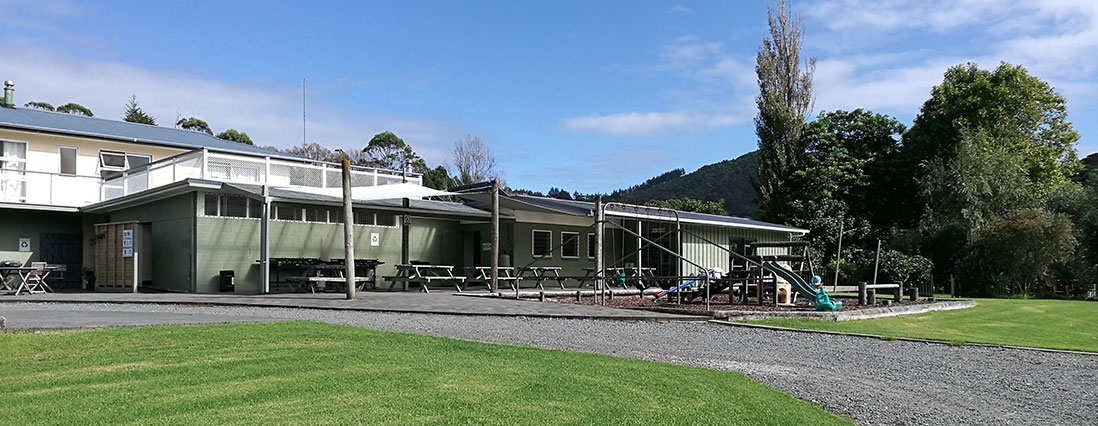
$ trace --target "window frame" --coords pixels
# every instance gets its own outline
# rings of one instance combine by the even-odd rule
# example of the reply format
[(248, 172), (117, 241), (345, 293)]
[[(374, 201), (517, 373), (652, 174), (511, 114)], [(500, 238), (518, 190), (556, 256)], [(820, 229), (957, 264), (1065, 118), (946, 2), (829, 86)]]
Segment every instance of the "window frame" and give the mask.
[[(579, 259), (579, 240), (580, 233), (573, 231), (560, 231), (561, 241), (561, 246), (560, 259)], [(574, 248), (574, 255), (567, 255), (567, 247), (570, 245), (566, 242), (569, 240), (569, 235), (574, 237), (572, 244)]]
[[(546, 230), (532, 229), (531, 249), (531, 253), (534, 258), (538, 259), (545, 258), (552, 259), (553, 233), (551, 230)], [(540, 233), (548, 234), (547, 245), (545, 254), (538, 254), (538, 240), (537, 235)]]
[(597, 256), (597, 249), (596, 233), (587, 233), (587, 259), (595, 259)]
[[(59, 174), (69, 176), (74, 176), (78, 175), (79, 152), (79, 148), (74, 146), (61, 145), (58, 147), (59, 159)], [(71, 168), (71, 172), (66, 172), (65, 167), (65, 150), (72, 150)]]

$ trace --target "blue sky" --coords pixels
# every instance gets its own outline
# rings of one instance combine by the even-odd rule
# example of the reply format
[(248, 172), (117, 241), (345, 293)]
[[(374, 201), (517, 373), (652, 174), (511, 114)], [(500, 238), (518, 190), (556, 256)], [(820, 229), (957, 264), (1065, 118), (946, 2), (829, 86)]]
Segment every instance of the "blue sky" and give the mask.
[[(756, 148), (754, 56), (766, 32), (766, 1), (659, 2), (655, 1), (411, 1), (297, 2), (200, 1), (165, 3), (142, 1), (85, 2), (0, 0), (2, 78), (16, 81), (16, 102), (45, 101), (58, 105), (74, 101), (89, 107), (100, 117), (118, 119), (131, 93), (161, 125), (171, 126), (179, 117), (196, 116), (209, 122), (215, 133), (231, 127), (249, 133), (258, 144), (285, 148), (302, 143), (302, 79), (307, 79), (305, 139), (333, 148), (360, 149), (375, 134), (389, 129), (405, 139), (432, 166), (451, 163), (453, 142), (469, 134), (480, 136), (497, 157), (497, 164), (510, 186), (542, 191), (554, 186), (587, 193), (621, 189), (677, 167), (692, 171), (703, 165), (736, 157)], [(1078, 147), (1081, 157), (1098, 150), (1098, 3), (1092, 0), (1006, 1), (917, 1), (827, 0), (790, 2), (805, 21), (805, 55), (817, 57), (814, 111), (863, 108), (891, 115), (909, 125), (948, 66), (974, 61), (987, 70), (1002, 61), (1021, 64), (1068, 98), (1069, 117), (1082, 137)]]

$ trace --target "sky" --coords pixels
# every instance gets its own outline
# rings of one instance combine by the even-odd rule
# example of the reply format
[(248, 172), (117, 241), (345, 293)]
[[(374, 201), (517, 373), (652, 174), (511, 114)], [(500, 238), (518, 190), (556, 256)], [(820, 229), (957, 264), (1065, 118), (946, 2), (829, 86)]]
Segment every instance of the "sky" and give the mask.
[[(497, 159), (497, 167), (510, 187), (546, 192), (552, 187), (585, 193), (607, 193), (681, 167), (687, 171), (754, 151), (757, 83), (753, 64), (767, 30), (767, 1), (374, 1), (324, 2), (237, 1), (148, 2), (134, 1), (0, 0), (0, 80), (15, 80), (16, 104), (42, 100), (55, 106), (74, 101), (92, 109), (98, 118), (120, 119), (130, 95), (164, 127), (191, 115), (207, 121), (215, 133), (230, 128), (247, 132), (258, 145), (286, 148), (313, 141), (332, 149), (361, 149), (375, 133), (392, 130), (432, 166), (452, 164), (454, 143), (470, 134), (481, 138)], [(862, 108), (893, 116), (909, 126), (948, 67), (969, 62), (992, 70), (1002, 61), (1020, 65), (1050, 84), (1068, 100), (1068, 117), (1080, 134), (1079, 156), (1098, 151), (1098, 2), (1091, 0), (1000, 1), (985, 0), (822, 0), (789, 2), (804, 23), (804, 58), (816, 57), (813, 117), (821, 111)]]

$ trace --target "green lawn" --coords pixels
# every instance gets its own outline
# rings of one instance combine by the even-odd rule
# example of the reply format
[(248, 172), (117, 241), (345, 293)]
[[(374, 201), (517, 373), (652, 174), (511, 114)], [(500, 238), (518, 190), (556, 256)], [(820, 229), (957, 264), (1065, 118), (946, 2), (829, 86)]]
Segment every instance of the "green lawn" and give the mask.
[(874, 334), (892, 337), (910, 337), (962, 342), (985, 343), (1098, 352), (1098, 303), (1085, 301), (1030, 299), (976, 299), (977, 306), (972, 308), (875, 319), (835, 322), (805, 319), (781, 319), (748, 321), (754, 323), (795, 328), (826, 330), (845, 332)]
[(309, 322), (118, 328), (68, 332), (0, 334), (0, 425), (257, 425), (516, 424), (594, 424), (849, 425), (845, 420), (739, 374), (598, 355), (456, 340)]

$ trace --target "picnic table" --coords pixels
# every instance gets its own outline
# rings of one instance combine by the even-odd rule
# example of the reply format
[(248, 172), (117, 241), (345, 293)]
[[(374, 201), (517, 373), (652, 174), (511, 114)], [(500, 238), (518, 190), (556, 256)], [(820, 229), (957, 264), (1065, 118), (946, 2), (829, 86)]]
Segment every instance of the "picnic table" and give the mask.
[(50, 292), (54, 290), (47, 284), (46, 280), (50, 273), (61, 268), (54, 266), (50, 266), (43, 262), (32, 262), (30, 266), (20, 266), (0, 267), (0, 291), (12, 292), (15, 296), (23, 292), (30, 294), (36, 294)]
[[(315, 293), (319, 290), (327, 290), (344, 289), (347, 279), (344, 274), (346, 268), (343, 262), (334, 261), (323, 263), (311, 263), (302, 264), (303, 275), (286, 278), (292, 291), (302, 291), (306, 288)], [(355, 259), (356, 271), (361, 270), (360, 267), (372, 271), (376, 274), (376, 266), (385, 263), (374, 259)], [(357, 276), (353, 278), (357, 290), (361, 290), (369, 283), (375, 281), (373, 274), (369, 276)]]
[(559, 275), (559, 271), (563, 268), (558, 266), (529, 266), (521, 270), (520, 275), (533, 277), (536, 281), (537, 288), (544, 290), (542, 283), (547, 280), (556, 280), (561, 289), (565, 289), (564, 281), (566, 278)]
[[(647, 267), (638, 268), (636, 267), (609, 267), (604, 269), (603, 280), (608, 285), (614, 285), (614, 279), (625, 275), (625, 282), (633, 282), (637, 283), (637, 287), (641, 289), (658, 286), (657, 278), (655, 275), (655, 268)], [(595, 268), (585, 267), (583, 276), (574, 278), (579, 282), (581, 286), (586, 286), (587, 281), (595, 282)]]
[(461, 284), (465, 283), (466, 277), (453, 275), (453, 266), (445, 265), (415, 264), (396, 264), (397, 271), (397, 275), (383, 277), (383, 279), (390, 282), (389, 290), (391, 290), (400, 283), (402, 290), (407, 291), (410, 284), (420, 284), (422, 292), (429, 293), (429, 292), (428, 285), (435, 282), (452, 283), (458, 292), (462, 291)]
[[(498, 267), (498, 281), (507, 283), (514, 291), (517, 281), (524, 279), (516, 273), (514, 267)], [(474, 278), (468, 282), (482, 283), (488, 285), (490, 291), (491, 273), (491, 266), (479, 266), (468, 269), (474, 272)]]

